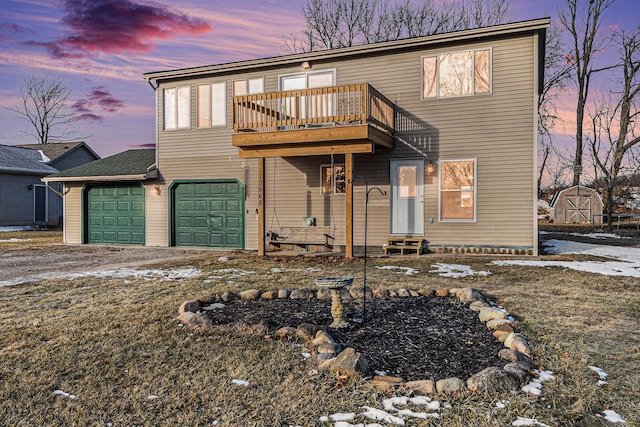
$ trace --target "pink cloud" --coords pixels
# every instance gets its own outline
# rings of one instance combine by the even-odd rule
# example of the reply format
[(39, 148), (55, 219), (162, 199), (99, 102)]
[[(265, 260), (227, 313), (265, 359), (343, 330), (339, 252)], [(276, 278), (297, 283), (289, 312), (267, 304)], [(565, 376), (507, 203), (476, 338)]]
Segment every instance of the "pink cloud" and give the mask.
[(103, 117), (95, 113), (94, 109), (98, 108), (103, 111), (114, 113), (126, 106), (124, 102), (114, 97), (110, 91), (103, 86), (92, 87), (90, 94), (85, 98), (78, 100), (70, 107), (78, 114), (75, 119), (77, 121), (87, 120), (94, 121), (101, 121)]
[(67, 0), (65, 4), (66, 14), (61, 21), (71, 29), (71, 34), (58, 40), (47, 42), (31, 41), (24, 43), (29, 46), (44, 47), (53, 56), (59, 58), (79, 58), (89, 55), (96, 55), (100, 53), (121, 53), (125, 51), (148, 52), (153, 50), (155, 40), (167, 39), (181, 34), (200, 35), (211, 30), (211, 25), (202, 19), (190, 17), (182, 13), (176, 12), (156, 3), (140, 3), (133, 0), (109, 0), (97, 2), (86, 0)]

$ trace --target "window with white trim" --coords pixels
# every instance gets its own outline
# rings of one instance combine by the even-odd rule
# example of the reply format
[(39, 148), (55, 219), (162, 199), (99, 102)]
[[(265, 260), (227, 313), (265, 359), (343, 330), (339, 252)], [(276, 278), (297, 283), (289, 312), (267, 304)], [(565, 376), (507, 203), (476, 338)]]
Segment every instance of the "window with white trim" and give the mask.
[(255, 94), (264, 93), (264, 78), (252, 78), (254, 79), (238, 80), (233, 82), (233, 96), (238, 96)]
[(226, 82), (218, 82), (216, 83), (197, 85), (197, 128), (205, 128), (217, 126), (225, 126), (227, 113), (226, 110)]
[(167, 88), (163, 90), (164, 114), (164, 130), (183, 129), (187, 129), (191, 127), (191, 86), (182, 86), (181, 87)]
[(440, 221), (476, 221), (476, 187), (475, 183), (476, 171), (476, 160), (472, 159), (467, 159), (463, 160), (448, 160), (440, 162)]
[(321, 165), (321, 190), (322, 194), (343, 194), (346, 192), (345, 169), (345, 164), (334, 164), (333, 167), (330, 165)]
[(490, 94), (492, 85), (491, 76), (491, 49), (475, 49), (441, 54), (436, 56), (426, 56), (422, 58), (422, 93), (423, 99)]

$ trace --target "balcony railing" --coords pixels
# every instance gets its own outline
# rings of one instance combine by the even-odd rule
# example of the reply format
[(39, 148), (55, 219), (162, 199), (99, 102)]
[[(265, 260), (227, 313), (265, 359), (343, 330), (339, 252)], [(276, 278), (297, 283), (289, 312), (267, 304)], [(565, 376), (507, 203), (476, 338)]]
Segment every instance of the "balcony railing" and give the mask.
[(347, 125), (370, 124), (391, 135), (394, 129), (394, 108), (392, 103), (383, 95), (368, 83), (357, 84), (247, 95), (233, 97), (233, 132), (268, 132), (339, 125)]

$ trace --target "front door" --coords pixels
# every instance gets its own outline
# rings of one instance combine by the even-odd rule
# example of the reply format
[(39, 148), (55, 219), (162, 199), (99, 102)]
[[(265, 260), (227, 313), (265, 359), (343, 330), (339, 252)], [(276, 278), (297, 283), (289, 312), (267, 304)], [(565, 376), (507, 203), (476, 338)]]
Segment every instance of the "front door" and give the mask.
[(424, 208), (423, 195), (424, 173), (424, 160), (391, 160), (391, 234), (410, 235), (424, 235)]

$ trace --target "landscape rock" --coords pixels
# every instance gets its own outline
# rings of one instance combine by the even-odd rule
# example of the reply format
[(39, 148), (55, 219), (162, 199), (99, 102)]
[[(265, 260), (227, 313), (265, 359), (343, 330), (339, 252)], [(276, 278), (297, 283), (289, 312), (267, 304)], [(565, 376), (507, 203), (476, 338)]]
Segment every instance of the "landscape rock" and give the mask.
[(443, 379), (436, 381), (436, 391), (439, 393), (456, 392), (464, 390), (466, 386), (465, 381), (459, 378), (455, 377), (450, 377), (452, 378)]
[(449, 290), (445, 289), (439, 289), (435, 290), (435, 295), (439, 297), (448, 297), (449, 295)]
[(333, 357), (340, 352), (341, 348), (340, 344), (334, 343), (324, 343), (317, 346), (317, 353), (330, 354), (332, 358)]
[(411, 297), (411, 296), (410, 292), (406, 289), (402, 288), (403, 289), (399, 289), (397, 292), (398, 297), (406, 298), (407, 297)]
[(499, 308), (493, 307), (485, 307), (480, 310), (479, 315), (479, 319), (483, 322), (487, 322), (494, 319), (507, 319), (507, 313)]
[(331, 293), (330, 289), (323, 287), (318, 290), (316, 294), (316, 298), (320, 300), (331, 300)]
[(288, 298), (291, 292), (291, 291), (286, 289), (282, 289), (277, 291), (277, 298), (281, 299)]
[(325, 343), (335, 343), (334, 339), (333, 338), (329, 333), (324, 330), (318, 330), (315, 336), (312, 341), (313, 346), (318, 346)]
[(430, 297), (434, 295), (435, 291), (432, 289), (421, 289), (417, 291), (419, 295), (424, 296)]
[(199, 299), (200, 302), (204, 304), (208, 304), (215, 303), (220, 301), (220, 297), (217, 295), (207, 295), (209, 296), (205, 296)]
[[(354, 299), (363, 299), (365, 293), (364, 291), (364, 287), (361, 286), (357, 287), (352, 287), (354, 286), (350, 287), (349, 292), (350, 296)], [(366, 298), (373, 298), (373, 296), (371, 288), (367, 287), (366, 296)]]
[(372, 292), (373, 296), (377, 298), (385, 298), (389, 297), (389, 293), (388, 289), (384, 288), (376, 288), (378, 289), (373, 289)]
[(503, 349), (498, 352), (498, 357), (504, 360), (512, 362), (522, 362), (531, 363), (531, 358), (524, 354), (514, 350), (508, 349)]
[(336, 357), (323, 362), (319, 365), (320, 369), (333, 371), (343, 375), (347, 375), (351, 377), (366, 376), (369, 374), (369, 368), (368, 363), (365, 358), (351, 347), (348, 347)]
[(291, 291), (289, 298), (294, 299), (313, 299), (315, 295), (315, 291), (310, 290), (306, 288), (299, 288), (301, 289), (296, 289)]
[(186, 301), (182, 303), (178, 310), (178, 313), (181, 314), (187, 312), (192, 312), (194, 313), (201, 309), (201, 305), (200, 301), (194, 300), (190, 301)]
[(371, 381), (370, 379), (370, 384), (379, 390), (383, 392), (392, 392), (397, 388), (402, 385), (402, 378), (389, 376), (384, 376), (376, 375)]
[(261, 294), (261, 298), (263, 299), (270, 300), (277, 298), (277, 291), (266, 291)]
[(238, 298), (238, 295), (235, 293), (231, 291), (225, 291), (221, 296), (222, 301), (227, 302)]
[(413, 297), (419, 297), (420, 295), (417, 291), (413, 290), (409, 290), (410, 296)]
[(413, 390), (415, 393), (422, 394), (434, 394), (436, 391), (436, 386), (434, 380), (417, 380), (415, 381), (410, 381), (405, 383), (406, 387)]
[(473, 311), (479, 312), (482, 308), (489, 307), (491, 306), (487, 303), (483, 301), (475, 301), (471, 303), (470, 302), (469, 308)]
[(309, 323), (303, 323), (297, 327), (296, 332), (296, 336), (306, 341), (311, 339), (315, 337), (319, 329), (317, 326)]
[(506, 319), (493, 319), (486, 322), (486, 325), (489, 330), (494, 330), (498, 329), (499, 326), (504, 325), (508, 325), (512, 322), (511, 321), (505, 318)]
[(470, 377), (467, 381), (467, 387), (472, 391), (479, 391), (493, 393), (502, 393), (517, 390), (518, 386), (517, 380), (503, 370), (497, 367), (490, 367)]
[(348, 301), (353, 300), (353, 298), (347, 288), (342, 288), (340, 292), (341, 296), (341, 299), (344, 301)]
[(249, 290), (241, 291), (239, 294), (240, 298), (244, 300), (255, 300), (261, 297), (262, 291), (255, 289), (251, 289)]
[(459, 300), (464, 304), (470, 304), (477, 301), (485, 301), (485, 296), (477, 289), (468, 287), (460, 290), (456, 295)]
[(514, 362), (506, 364), (502, 369), (517, 380), (520, 386), (528, 383), (532, 377), (530, 370), (525, 362)]
[(192, 312), (187, 311), (180, 314), (177, 319), (187, 327), (198, 328), (205, 328), (214, 326), (211, 320), (208, 316), (203, 314), (199, 314)]
[(389, 292), (389, 296), (390, 298), (394, 298), (398, 297), (398, 295), (397, 291), (393, 290), (390, 290)]
[(504, 337), (501, 342), (503, 342), (510, 333), (510, 332), (500, 330), (497, 330), (493, 331), (492, 335), (499, 340), (500, 340), (501, 337)]

